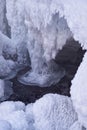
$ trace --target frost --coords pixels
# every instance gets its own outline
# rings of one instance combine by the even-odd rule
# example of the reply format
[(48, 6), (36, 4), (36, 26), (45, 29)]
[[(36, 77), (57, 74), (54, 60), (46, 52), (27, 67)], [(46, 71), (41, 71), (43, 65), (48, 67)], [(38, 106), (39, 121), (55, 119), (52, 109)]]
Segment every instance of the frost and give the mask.
[(2, 80), (0, 80), (0, 100), (4, 95), (4, 81)]
[(78, 70), (72, 82), (71, 91), (71, 95), (75, 109), (78, 114), (78, 118), (80, 123), (84, 125), (83, 126), (87, 128), (87, 102), (86, 104), (87, 96), (87, 86), (86, 88), (87, 84), (86, 74), (87, 70), (87, 52), (86, 52), (82, 62), (78, 69)]
[(11, 124), (4, 120), (0, 120), (0, 130), (12, 130)]
[(0, 101), (6, 100), (8, 97), (9, 99), (9, 97), (13, 92), (12, 87), (12, 83), (10, 81), (0, 80)]
[(68, 128), (70, 128), (77, 119), (77, 116), (73, 108), (71, 99), (68, 97), (55, 94), (49, 94), (45, 95), (40, 99), (36, 101), (36, 102), (32, 104), (27, 104), (29, 105), (25, 106), (24, 103), (17, 101), (19, 102), (7, 101), (0, 104), (0, 130), (5, 130), (7, 127), (7, 130), (46, 130), (44, 129), (51, 130), (68, 130)]
[(6, 13), (6, 10), (5, 12), (6, 6), (5, 0), (0, 0), (0, 30), (4, 33), (6, 33), (6, 22), (5, 24), (6, 20), (5, 22), (6, 15), (5, 17)]
[(77, 116), (73, 108), (72, 103), (70, 99), (70, 98), (63, 96), (62, 96), (55, 94), (48, 94), (46, 95), (42, 98), (38, 100), (37, 100), (33, 107), (33, 111), (35, 119), (35, 125), (36, 129), (41, 130), (46, 130), (44, 129), (51, 130), (68, 130), (69, 127), (77, 120)]
[[(87, 9), (86, 4), (87, 4), (86, 0), (83, 1), (81, 0), (77, 2), (76, 0), (75, 1), (55, 0), (56, 1), (50, 0), (27, 0), (29, 1), (23, 0), (16, 0), (18, 1), (12, 0), (7, 0), (7, 5), (6, 3), (7, 11), (7, 16), (8, 22), (11, 28), (12, 39), (14, 39), (21, 42), (26, 41), (27, 47), (29, 51), (31, 62), (31, 64), (32, 70), (23, 76), (19, 77), (19, 81), (25, 84), (29, 84), (32, 85), (32, 84), (42, 86), (49, 86), (56, 83), (57, 82), (64, 76), (64, 71), (63, 69), (60, 73), (60, 67), (58, 66), (54, 68), (59, 68), (57, 72), (56, 74), (55, 71), (52, 71), (53, 68), (48, 67), (53, 63), (52, 60), (56, 58), (55, 57), (59, 50), (61, 50), (64, 45), (65, 43), (66, 45), (66, 41), (72, 37), (74, 37), (75, 40), (80, 42), (82, 47), (86, 49), (87, 43), (87, 35), (86, 37), (87, 27), (86, 23), (87, 19), (87, 14), (86, 16)], [(54, 76), (55, 74), (57, 78), (57, 79), (53, 78)], [(50, 80), (50, 84), (48, 83)]]

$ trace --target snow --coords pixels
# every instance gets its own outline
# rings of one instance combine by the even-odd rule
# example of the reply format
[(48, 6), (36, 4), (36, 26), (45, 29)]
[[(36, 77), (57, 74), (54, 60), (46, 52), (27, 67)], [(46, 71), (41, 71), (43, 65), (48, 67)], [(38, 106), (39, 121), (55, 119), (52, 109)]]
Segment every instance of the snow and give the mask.
[(5, 0), (0, 0), (0, 30), (4, 33), (6, 33), (6, 28), (5, 17), (6, 19), (5, 14), (6, 16), (5, 11), (6, 5)]
[(77, 120), (70, 128), (69, 130), (83, 130), (81, 125)]
[(6, 129), (7, 127), (7, 130), (46, 130), (44, 129), (51, 130), (56, 130), (54, 129), (61, 130), (68, 130), (68, 128), (70, 128), (77, 119), (77, 115), (74, 110), (73, 108), (71, 99), (68, 97), (55, 94), (48, 94), (46, 95), (45, 95), (40, 99), (35, 102), (36, 103), (29, 104), (25, 106), (24, 103), (18, 101), (16, 102), (10, 101), (6, 101), (0, 104), (0, 130)]
[(0, 130), (12, 130), (11, 124), (4, 120), (0, 120)]
[(78, 118), (80, 123), (84, 125), (84, 127), (86, 127), (87, 129), (87, 102), (86, 104), (87, 98), (87, 86), (86, 88), (87, 84), (86, 74), (87, 72), (87, 52), (86, 52), (82, 62), (78, 69), (78, 70), (72, 82), (71, 91), (71, 95), (72, 99), (75, 109), (78, 114)]
[[(59, 50), (61, 50), (64, 45), (68, 39), (72, 37), (82, 45), (83, 49), (87, 49), (87, 34), (86, 36), (87, 28), (87, 0), (81, 0), (77, 1), (77, 0), (72, 1), (68, 0), (31, 0), (6, 0), (6, 6), (5, 4), (5, 0), (0, 0), (0, 31), (1, 29), (0, 36), (0, 77), (10, 78), (15, 76), (19, 67), (20, 68), (21, 64), (26, 66), (26, 64), (28, 65), (26, 58), (23, 59), (23, 56), (26, 57), (24, 54), (27, 51), (23, 51), (24, 52), (21, 58), (22, 51), (16, 46), (24, 45), (21, 47), (27, 46), (30, 55), (31, 63), (32, 70), (25, 75), (19, 78), (20, 81), (26, 84), (31, 84), (43, 86), (49, 86), (59, 81), (62, 76), (63, 78), (65, 71), (58, 66), (52, 61), (55, 57)], [(18, 130), (27, 130), (29, 121), (33, 130), (34, 127), (31, 122), (33, 122), (37, 130), (41, 130), (48, 129), (53, 130), (54, 128), (58, 130), (67, 130), (74, 122), (76, 118), (72, 105), (71, 100), (62, 96), (56, 95), (58, 96), (52, 95), (47, 95), (39, 100), (34, 104), (30, 106), (28, 112), (27, 108), (25, 113), (23, 107), (20, 108), (20, 102), (16, 107), (14, 102), (0, 104), (0, 119), (4, 120), (9, 121), (8, 123), (4, 122), (5, 121), (1, 122), (2, 129), (6, 123), (7, 129), (11, 129)], [(87, 128), (87, 102), (86, 83), (87, 61), (87, 51), (86, 53), (73, 81), (72, 80), (71, 93), (72, 100), (76, 111), (78, 115), (78, 119), (81, 124), (82, 125)], [(6, 16), (7, 16), (9, 26), (11, 27), (11, 39), (3, 35), (1, 32), (5, 33), (6, 29), (6, 26), (4, 22)], [(1, 93), (0, 97), (3, 97), (4, 91), (4, 82), (0, 79), (0, 87)], [(15, 62), (10, 55), (14, 55), (17, 48), (19, 56), (18, 61)], [(3, 47), (6, 43), (6, 54), (7, 57), (2, 56), (3, 52)], [(5, 7), (8, 11), (5, 17)], [(78, 124), (76, 129), (80, 129)], [(53, 68), (56, 68), (56, 74)], [(30, 116), (30, 120), (28, 120), (28, 116)], [(12, 72), (16, 69), (15, 73)], [(74, 125), (70, 128), (73, 129)], [(22, 122), (19, 122), (22, 118)], [(29, 110), (32, 113), (30, 114)], [(24, 114), (27, 113), (27, 117), (26, 114)], [(69, 109), (68, 107), (69, 104)]]
[(28, 124), (26, 118), (25, 111), (24, 113), (25, 107), (24, 103), (18, 101), (18, 102), (9, 101), (11, 102), (7, 101), (0, 104), (0, 120), (4, 120), (8, 122), (8, 124), (9, 122), (12, 128), (12, 130), (28, 130)]
[(12, 87), (12, 83), (10, 81), (2, 80), (0, 78), (0, 101), (2, 101), (8, 99), (13, 92)]
[(35, 120), (35, 125), (36, 129), (41, 130), (68, 130), (71, 125), (77, 120), (77, 116), (73, 108), (72, 103), (69, 97), (67, 97), (55, 94), (48, 94), (44, 96), (42, 96), (44, 97), (40, 99), (36, 101), (36, 102), (33, 107), (33, 111)]
[(0, 80), (0, 100), (4, 95), (4, 81), (2, 80)]

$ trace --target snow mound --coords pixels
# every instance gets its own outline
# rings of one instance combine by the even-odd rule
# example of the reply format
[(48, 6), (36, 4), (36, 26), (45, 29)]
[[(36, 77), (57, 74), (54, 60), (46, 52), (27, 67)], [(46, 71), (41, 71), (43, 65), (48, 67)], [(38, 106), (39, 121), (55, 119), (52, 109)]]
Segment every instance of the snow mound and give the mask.
[(44, 129), (51, 130), (68, 130), (71, 126), (77, 120), (77, 116), (73, 108), (71, 100), (68, 97), (55, 94), (49, 94), (45, 95), (40, 99), (36, 101), (36, 102), (32, 104), (27, 104), (29, 105), (25, 106), (24, 103), (17, 101), (19, 102), (7, 101), (0, 104), (0, 130), (35, 130), (46, 130)]
[(55, 94), (48, 94), (46, 95), (40, 99), (36, 101), (36, 102), (33, 106), (33, 110), (35, 121), (35, 128), (39, 130), (46, 130), (44, 129), (51, 130), (68, 130), (71, 125), (77, 120), (77, 116), (73, 108), (72, 103), (69, 97), (67, 97)]
[(8, 122), (4, 120), (0, 120), (0, 130), (12, 130), (11, 124)]
[[(2, 120), (8, 122), (8, 124), (5, 123), (6, 122), (2, 122), (0, 121), (1, 124), (0, 129), (1, 130), (1, 128), (6, 128), (3, 130), (7, 129), (5, 130), (28, 130), (29, 128), (28, 123), (26, 117), (26, 115), (24, 111), (25, 110), (25, 106), (24, 103), (18, 101), (18, 102), (9, 101), (11, 102), (7, 101), (0, 104), (0, 120)], [(4, 127), (5, 124), (7, 125), (5, 126)], [(11, 124), (11, 129), (10, 127)]]
[(8, 101), (4, 101), (6, 102), (2, 102), (0, 105), (0, 118), (4, 117), (9, 114), (15, 111), (20, 110), (18, 111), (23, 110), (25, 109), (25, 107), (24, 103), (17, 101), (19, 102)]
[(81, 125), (77, 120), (70, 128), (69, 130), (80, 130), (85, 130), (81, 128), (83, 127)]
[(4, 81), (2, 80), (0, 80), (0, 100), (4, 95)]
[(7, 32), (7, 28), (6, 25), (7, 27), (6, 18), (6, 1), (4, 0), (0, 0), (0, 31), (4, 33), (5, 35)]
[(85, 127), (87, 128), (87, 81), (86, 77), (87, 67), (87, 52), (86, 52), (82, 62), (78, 69), (78, 70), (72, 82), (71, 91), (71, 96), (73, 103), (73, 104), (78, 115), (79, 122)]
[(13, 92), (12, 87), (12, 83), (9, 81), (4, 80), (0, 80), (0, 101), (6, 100)]

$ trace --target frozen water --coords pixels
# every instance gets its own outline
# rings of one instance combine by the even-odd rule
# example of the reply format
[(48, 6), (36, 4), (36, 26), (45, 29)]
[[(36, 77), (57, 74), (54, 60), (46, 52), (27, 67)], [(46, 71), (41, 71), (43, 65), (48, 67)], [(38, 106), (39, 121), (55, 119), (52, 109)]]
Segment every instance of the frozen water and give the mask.
[(78, 70), (72, 82), (71, 91), (71, 95), (72, 99), (75, 109), (78, 114), (79, 123), (80, 121), (82, 125), (87, 128), (87, 101), (86, 103), (87, 99), (87, 81), (86, 77), (87, 71), (87, 52), (86, 52), (82, 62), (78, 69)]
[(4, 95), (4, 81), (2, 80), (0, 80), (0, 100)]
[(44, 97), (40, 99), (36, 101), (36, 102), (33, 107), (33, 111), (35, 119), (35, 128), (39, 130), (47, 130), (45, 129), (50, 130), (68, 130), (73, 123), (77, 120), (77, 116), (73, 108), (72, 103), (72, 102), (69, 97), (67, 97), (55, 94), (48, 94), (44, 96), (42, 96)]
[(49, 94), (45, 95), (40, 99), (36, 101), (36, 102), (32, 104), (27, 104), (29, 105), (25, 106), (24, 103), (17, 101), (19, 102), (7, 101), (0, 104), (0, 130), (6, 129), (7, 127), (7, 130), (47, 130), (68, 130), (73, 124), (77, 119), (77, 116), (73, 108), (71, 99), (68, 97), (55, 94)]
[[(63, 46), (69, 38), (74, 37), (75, 40), (80, 42), (82, 47), (86, 49), (87, 43), (87, 39), (86, 35), (87, 29), (86, 20), (87, 22), (87, 16), (86, 11), (87, 13), (87, 6), (86, 8), (87, 1), (85, 0), (83, 1), (81, 0), (77, 2), (76, 0), (75, 1), (55, 0), (56, 1), (50, 0), (27, 0), (16, 0), (18, 1), (12, 0), (7, 0), (7, 5), (6, 3), (7, 9), (7, 16), (8, 22), (11, 28), (12, 39), (16, 39), (16, 41), (22, 41), (20, 42), (26, 41), (30, 56), (32, 71), (23, 76), (19, 78), (19, 82), (20, 81), (25, 84), (35, 84), (41, 86), (50, 86), (49, 82), (52, 84), (59, 81), (64, 75), (64, 71), (59, 71), (61, 67), (57, 66), (57, 68), (59, 68), (57, 73), (53, 72), (49, 66), (49, 64), (52, 64), (51, 60), (56, 58), (55, 57), (58, 52)], [(53, 79), (54, 75), (56, 75), (57, 79)]]
[(8, 122), (4, 120), (0, 120), (0, 130), (12, 130), (11, 124)]

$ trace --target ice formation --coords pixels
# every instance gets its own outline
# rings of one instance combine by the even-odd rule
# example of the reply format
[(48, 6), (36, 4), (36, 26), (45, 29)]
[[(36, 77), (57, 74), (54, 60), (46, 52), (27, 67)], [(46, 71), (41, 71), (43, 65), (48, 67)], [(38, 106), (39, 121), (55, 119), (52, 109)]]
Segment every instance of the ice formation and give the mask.
[(5, 12), (6, 8), (6, 1), (4, 0), (0, 0), (0, 30), (4, 33), (6, 33), (6, 19), (5, 21), (6, 17), (6, 10)]
[(72, 102), (69, 97), (67, 97), (55, 94), (48, 94), (46, 95), (42, 98), (36, 101), (36, 102), (33, 107), (33, 111), (35, 119), (35, 127), (39, 130), (46, 130), (44, 129), (51, 130), (68, 130), (73, 123), (77, 120), (77, 116), (73, 108), (72, 103)]
[(63, 96), (55, 94), (49, 94), (45, 95), (40, 99), (36, 101), (36, 102), (32, 104), (27, 104), (29, 105), (25, 106), (24, 103), (20, 102), (7, 101), (0, 104), (0, 130), (35, 130), (46, 130), (44, 129), (51, 130), (68, 130), (73, 124), (77, 119), (77, 115), (74, 110), (73, 108), (71, 99), (68, 97)]
[[(20, 102), (4, 102), (0, 104), (0, 120), (7, 121), (10, 125), (12, 128), (11, 130), (28, 130), (29, 129), (28, 124), (26, 117), (26, 115), (24, 111), (25, 110), (25, 106), (24, 103)], [(7, 125), (6, 127), (8, 128)], [(11, 129), (6, 129), (9, 130)], [(1, 130), (1, 126), (0, 129)]]
[(4, 81), (2, 80), (0, 80), (0, 98), (4, 97)]
[[(8, 22), (11, 28), (11, 33), (12, 39), (16, 39), (18, 41), (22, 41), (20, 42), (26, 41), (30, 56), (32, 70), (23, 76), (19, 77), (19, 81), (25, 84), (35, 84), (41, 86), (49, 86), (54, 83), (59, 81), (62, 76), (63, 78), (64, 74), (64, 70), (59, 68), (61, 67), (55, 65), (52, 60), (56, 58), (55, 57), (59, 50), (62, 49), (63, 45), (66, 43), (67, 39), (71, 38), (73, 36), (75, 40), (79, 41), (84, 49), (85, 48), (86, 48), (87, 37), (86, 36), (87, 27), (86, 26), (87, 16), (86, 14), (84, 18), (84, 12), (87, 12), (86, 4), (86, 0), (83, 1), (81, 0), (79, 2), (66, 0), (68, 1), (60, 0), (55, 0), (55, 2), (52, 0), (27, 0), (29, 1), (23, 0), (16, 0), (18, 1), (12, 0), (13, 1), (7, 0), (7, 5), (6, 3), (7, 9), (7, 16)], [(54, 67), (57, 68), (55, 73)], [(83, 8), (82, 12), (81, 8)]]
[[(78, 0), (80, 1), (74, 0), (66, 0), (31, 0), (6, 0), (6, 7), (5, 6), (5, 0), (0, 0), (0, 13), (1, 19), (0, 26), (0, 30), (5, 33), (6, 28), (4, 21), (7, 15), (8, 23), (11, 28), (11, 37), (12, 41), (14, 41), (11, 46), (14, 48), (14, 45), (18, 46), (22, 45), (22, 47), (27, 46), (30, 55), (31, 63), (32, 70), (25, 75), (19, 78), (20, 81), (26, 84), (36, 84), (42, 86), (49, 86), (54, 83), (59, 81), (61, 77), (65, 76), (64, 75), (64, 70), (62, 69), (58, 66), (57, 67), (53, 61), (53, 60), (58, 52), (63, 46), (69, 38), (73, 37), (76, 41), (80, 41), (79, 42), (84, 49), (87, 49), (87, 38), (86, 34), (87, 30), (87, 0)], [(78, 114), (78, 117), (79, 121), (83, 126), (87, 128), (87, 105), (86, 100), (87, 102), (86, 85), (86, 66), (87, 51), (82, 62), (73, 81), (72, 80), (71, 94), (73, 103)], [(2, 41), (0, 45), (0, 62), (1, 60), (0, 65), (1, 70), (0, 74), (4, 74), (4, 69), (8, 67), (5, 74), (10, 74), (9, 77), (10, 75), (15, 73), (10, 73), (11, 69), (8, 69), (14, 66), (15, 65), (13, 64), (18, 65), (20, 69), (20, 65), (16, 63), (17, 64), (14, 63), (14, 59), (12, 60), (13, 57), (9, 57), (12, 55), (14, 49), (9, 53), (9, 49), (1, 57), (3, 44), (2, 43), (4, 43), (8, 41), (10, 42), (11, 40), (7, 40), (1, 32), (0, 35), (0, 40), (2, 40)], [(25, 122), (27, 122), (26, 121), (23, 110), (19, 113), (20, 112), (15, 112), (13, 113), (15, 114), (9, 116), (14, 120), (15, 117), (16, 113), (18, 118), (20, 121), (20, 117), (23, 117)], [(36, 118), (35, 124), (38, 128), (39, 126), (38, 120), (43, 121), (40, 116), (35, 113), (35, 117), (39, 116), (38, 117), (38, 119)], [(20, 59), (24, 59), (21, 56), (22, 52), (21, 50), (21, 54), (19, 48), (18, 47), (20, 57), (18, 61), (19, 64), (20, 63)], [(49, 121), (51, 120), (46, 120), (47, 122), (46, 126), (50, 128)], [(47, 103), (49, 104), (53, 100), (53, 102), (58, 102), (54, 100), (52, 99), (52, 100)], [(6, 16), (5, 15), (5, 7), (6, 9), (7, 7), (7, 12)], [(52, 105), (53, 109), (56, 109), (56, 106)], [(8, 119), (10, 123), (14, 124), (10, 119)], [(17, 125), (20, 126), (19, 130), (22, 129), (20, 124)], [(3, 90), (1, 87), (2, 93), (1, 95), (3, 95)], [(22, 65), (26, 62), (23, 60)], [(42, 109), (47, 109), (47, 106)], [(45, 128), (44, 123), (42, 126)], [(16, 129), (16, 126), (12, 127)], [(26, 129), (27, 127), (27, 123), (24, 124), (26, 124)], [(39, 102), (37, 100), (36, 104)], [(53, 126), (54, 128), (54, 125), (52, 121)], [(7, 55), (8, 53), (8, 57), (6, 57)], [(35, 109), (35, 111), (39, 110)], [(53, 69), (56, 68), (56, 70)], [(39, 106), (40, 108), (40, 103)], [(14, 118), (13, 115), (15, 116)], [(46, 118), (45, 116), (44, 119)]]
[(85, 55), (81, 64), (72, 82), (71, 91), (72, 100), (76, 111), (78, 114), (79, 123), (80, 121), (82, 125), (83, 123), (84, 127), (86, 127), (87, 129), (87, 101), (86, 103), (87, 99), (87, 86), (86, 88), (87, 84), (86, 74), (87, 70), (87, 53), (85, 53)]
[(0, 33), (0, 78), (8, 79), (12, 78), (16, 75), (18, 71), (28, 66), (29, 66), (29, 62), (28, 59), (29, 61), (29, 56), (28, 51), (26, 47), (27, 46), (21, 43), (17, 44), (18, 43), (4, 35), (1, 31)]
[[(26, 84), (35, 84), (41, 86), (49, 86), (54, 83), (59, 81), (62, 76), (63, 78), (64, 74), (64, 70), (62, 69), (58, 66), (52, 61), (51, 60), (55, 58), (56, 54), (62, 47), (66, 42), (66, 40), (72, 36), (72, 34), (69, 29), (66, 21), (63, 17), (61, 18), (60, 18), (58, 13), (53, 16), (51, 20), (47, 26), (41, 25), (41, 21), (40, 20), (42, 19), (44, 23), (44, 19), (40, 16), (43, 16), (45, 9), (40, 7), (42, 6), (46, 6), (46, 8), (48, 8), (48, 4), (47, 6), (43, 1), (41, 6), (41, 2), (37, 4), (37, 1), (29, 1), (27, 2), (23, 0), (22, 1), (18, 0), (17, 1), (13, 0), (12, 1), (8, 0), (7, 1), (7, 16), (8, 22), (11, 27), (11, 33), (12, 39), (16, 39), (18, 41), (26, 41), (30, 56), (31, 62), (32, 71), (30, 72), (19, 78), (20, 81)], [(39, 10), (43, 13), (38, 15), (37, 8), (41, 8)], [(33, 15), (33, 10), (36, 13), (34, 14)], [(33, 21), (36, 21), (34, 24)], [(39, 25), (40, 25), (42, 26), (40, 28)], [(56, 70), (54, 69), (55, 67), (56, 69)], [(34, 8), (33, 6), (34, 4)], [(36, 12), (35, 10), (36, 8)], [(41, 10), (42, 8), (42, 12)], [(35, 20), (34, 18), (35, 16)]]
[(0, 130), (12, 130), (12, 128), (9, 122), (8, 124), (8, 121), (2, 120), (1, 120), (0, 121)]

